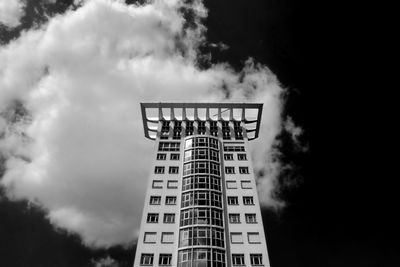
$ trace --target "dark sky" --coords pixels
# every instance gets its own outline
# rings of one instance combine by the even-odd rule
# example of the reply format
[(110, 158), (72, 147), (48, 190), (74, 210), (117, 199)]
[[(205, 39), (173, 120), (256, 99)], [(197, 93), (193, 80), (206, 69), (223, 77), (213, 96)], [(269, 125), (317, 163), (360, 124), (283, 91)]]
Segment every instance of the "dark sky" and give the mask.
[[(202, 48), (204, 52), (212, 52), (212, 62), (228, 62), (239, 70), (249, 56), (271, 68), (281, 82), (290, 92), (285, 110), (305, 132), (301, 140), (310, 147), (307, 153), (294, 152), (292, 147), (283, 145), (284, 161), (295, 164), (299, 185), (284, 190), (280, 195), (287, 203), (287, 207), (279, 212), (263, 210), (271, 267), (320, 267), (373, 266), (381, 267), (400, 266), (395, 245), (400, 241), (395, 230), (399, 226), (393, 217), (397, 213), (395, 188), (391, 185), (397, 176), (387, 173), (388, 156), (382, 153), (380, 146), (390, 146), (390, 141), (385, 140), (386, 134), (375, 134), (376, 128), (385, 129), (385, 124), (375, 111), (379, 97), (374, 94), (378, 85), (373, 77), (380, 74), (374, 60), (376, 51), (370, 49), (372, 40), (365, 37), (371, 24), (359, 22), (364, 17), (354, 13), (357, 9), (343, 3), (328, 1), (260, 0), (248, 1), (228, 0), (208, 0), (204, 2), (210, 13), (205, 21), (208, 42), (228, 44), (229, 49), (222, 51), (206, 47)], [(78, 238), (53, 229), (44, 217), (44, 212), (28, 206), (26, 202), (12, 202), (0, 197), (0, 266), (90, 266), (90, 260), (110, 255), (123, 266), (133, 266), (134, 248), (112, 248), (108, 250), (91, 250), (82, 246)], [(18, 31), (10, 32), (0, 28), (2, 42), (18, 35)], [(62, 13), (71, 1), (65, 1), (66, 5), (60, 4), (50, 12)], [(26, 28), (36, 19), (33, 13), (24, 19)]]

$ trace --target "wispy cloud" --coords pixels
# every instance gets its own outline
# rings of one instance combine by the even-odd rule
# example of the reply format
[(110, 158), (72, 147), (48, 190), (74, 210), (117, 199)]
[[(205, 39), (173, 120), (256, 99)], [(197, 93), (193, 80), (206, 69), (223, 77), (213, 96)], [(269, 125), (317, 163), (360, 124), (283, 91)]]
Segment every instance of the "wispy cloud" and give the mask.
[[(259, 140), (254, 142), (253, 151), (258, 178), (260, 195), (263, 205), (276, 207), (283, 204), (273, 197), (274, 186), (281, 167), (273, 144), (282, 129), (283, 89), (268, 68), (249, 59), (242, 71), (236, 72), (227, 64), (218, 64), (206, 69), (200, 69), (196, 60), (199, 56), (198, 47), (205, 39), (201, 19), (208, 14), (200, 0), (188, 5), (175, 0), (153, 2), (145, 5), (126, 5), (122, 1), (102, 0), (84, 1), (80, 8), (52, 18), (42, 28), (25, 31), (19, 38), (0, 48), (0, 150), (6, 158), (6, 173), (0, 182), (7, 190), (9, 196), (16, 199), (25, 198), (42, 206), (48, 211), (49, 220), (57, 227), (61, 227), (80, 234), (86, 244), (94, 246), (105, 246), (130, 243), (135, 237), (138, 229), (152, 156), (153, 142), (144, 139), (140, 114), (139, 103), (143, 101), (201, 101), (260, 102), (264, 103), (262, 127)], [(191, 27), (187, 27), (181, 9), (192, 10), (195, 16)], [(15, 110), (20, 110), (21, 116), (14, 115)]]

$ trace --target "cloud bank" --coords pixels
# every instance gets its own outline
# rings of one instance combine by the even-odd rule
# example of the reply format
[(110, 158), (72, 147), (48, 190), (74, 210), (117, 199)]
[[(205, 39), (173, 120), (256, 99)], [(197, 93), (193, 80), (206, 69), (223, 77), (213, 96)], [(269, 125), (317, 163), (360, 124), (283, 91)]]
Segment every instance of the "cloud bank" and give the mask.
[(24, 14), (24, 12), (25, 2), (21, 0), (1, 0), (0, 3), (0, 26), (2, 24), (8, 27), (12, 28), (16, 27), (20, 25), (20, 20)]
[[(200, 21), (208, 14), (200, 0), (189, 5), (176, 0), (156, 1), (143, 5), (126, 5), (122, 1), (102, 0), (84, 1), (80, 8), (52, 18), (40, 28), (24, 32), (19, 38), (0, 48), (0, 153), (6, 160), (6, 171), (0, 183), (6, 189), (10, 198), (27, 199), (41, 206), (48, 211), (48, 218), (54, 225), (79, 234), (88, 246), (109, 246), (117, 244), (129, 244), (137, 235), (152, 156), (153, 142), (144, 138), (140, 114), (139, 103), (147, 101), (232, 102), (264, 102), (262, 126), (259, 139), (252, 144), (256, 170), (259, 174), (258, 186), (263, 206), (278, 207), (282, 205), (273, 195), (281, 164), (276, 157), (276, 138), (282, 129), (283, 89), (268, 68), (249, 59), (241, 72), (236, 72), (226, 64), (217, 64), (207, 69), (200, 69), (196, 60), (199, 56), (197, 48), (204, 42), (204, 27)], [(189, 9), (195, 14), (194, 23), (188, 28), (182, 12)]]

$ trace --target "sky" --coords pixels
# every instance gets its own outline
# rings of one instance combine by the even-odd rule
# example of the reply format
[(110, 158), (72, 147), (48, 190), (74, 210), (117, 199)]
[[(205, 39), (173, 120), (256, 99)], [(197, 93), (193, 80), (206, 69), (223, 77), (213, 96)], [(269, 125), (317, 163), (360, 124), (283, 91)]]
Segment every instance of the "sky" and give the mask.
[[(270, 257), (272, 266), (395, 266), (394, 251), (390, 245), (394, 237), (381, 227), (376, 231), (370, 231), (383, 223), (375, 213), (384, 210), (369, 182), (353, 159), (363, 150), (347, 138), (361, 139), (344, 109), (348, 106), (341, 96), (351, 99), (353, 85), (348, 76), (351, 60), (344, 67), (340, 60), (347, 56), (330, 23), (323, 30), (333, 34), (328, 37), (315, 27), (330, 7), (292, 1), (182, 1), (115, 1), (111, 0), (71, 1), (44, 0), (40, 1), (1, 1), (0, 6), (0, 163), (0, 254), (5, 256), (5, 266), (74, 266), (132, 266), (135, 245), (152, 151), (152, 142), (144, 138), (140, 116), (139, 103), (148, 101), (235, 102), (264, 102), (262, 127), (259, 139), (252, 145), (252, 151)], [(386, 228), (395, 223), (384, 219)], [(318, 13), (311, 12), (310, 6), (320, 9)]]

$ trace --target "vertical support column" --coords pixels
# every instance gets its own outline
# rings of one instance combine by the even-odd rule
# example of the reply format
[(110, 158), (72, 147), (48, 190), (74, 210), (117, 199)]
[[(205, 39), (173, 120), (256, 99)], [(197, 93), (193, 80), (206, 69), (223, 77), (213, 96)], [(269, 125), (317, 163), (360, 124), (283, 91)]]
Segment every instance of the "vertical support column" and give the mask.
[(159, 140), (160, 139), (162, 128), (162, 121), (160, 120), (159, 119), (158, 123), (156, 136)]
[(193, 134), (196, 135), (198, 134), (198, 119), (199, 121), (198, 114), (198, 109), (196, 106), (194, 109), (194, 120), (193, 125), (194, 131), (193, 129)]
[(223, 140), (222, 127), (222, 122), (221, 109), (219, 106), (218, 110), (218, 114), (217, 112), (218, 116), (217, 115), (218, 119), (217, 126), (218, 128), (218, 138), (220, 138), (220, 140)]
[(177, 120), (176, 119), (174, 112), (175, 109), (172, 107), (170, 109), (170, 113), (171, 121), (173, 120)]
[(185, 120), (187, 120), (186, 112), (186, 108), (184, 106), (182, 109), (182, 118), (183, 122)]
[(159, 107), (158, 110), (158, 116), (159, 118), (158, 119), (159, 121), (164, 120), (163, 112), (161, 107)]
[(186, 137), (186, 125), (187, 127), (186, 122), (186, 120), (182, 120), (182, 125), (181, 123), (182, 128), (181, 133), (181, 138), (184, 139), (182, 138)]
[(221, 140), (223, 140), (222, 127), (222, 121), (220, 120), (217, 121), (218, 133), (218, 138)]
[(193, 122), (193, 135), (197, 135), (198, 133), (198, 122), (199, 121), (195, 120)]
[(186, 113), (186, 109), (184, 106), (182, 109), (182, 129), (181, 138), (187, 137), (186, 136), (186, 126), (187, 128), (186, 121), (187, 120)]
[(229, 126), (231, 138), (231, 140), (234, 140), (235, 138), (234, 124), (233, 120), (229, 120)]
[(246, 112), (246, 110), (243, 106), (242, 108), (241, 121), (240, 125), (242, 129), (242, 131), (243, 137), (246, 141), (248, 137), (247, 136), (247, 132), (245, 124), (246, 118), (245, 110)]
[(245, 125), (245, 122), (242, 120), (240, 124), (240, 125), (242, 129), (242, 130), (243, 137), (246, 141), (248, 137), (247, 138), (247, 133)]
[[(169, 139), (173, 139), (173, 132), (175, 125), (175, 120), (171, 120), (170, 122), (169, 131)], [(172, 119), (172, 116), (171, 117)]]
[(207, 120), (205, 122), (206, 131), (206, 135), (210, 135), (210, 122), (211, 121)]
[(206, 130), (206, 135), (210, 135), (210, 119), (209, 108), (206, 108), (206, 120), (205, 124)]
[(233, 108), (230, 108), (229, 111), (230, 112), (229, 117), (229, 124), (231, 139), (234, 139), (235, 138), (234, 125), (233, 120), (234, 122), (233, 112)]
[(241, 120), (244, 121), (245, 121), (245, 108), (242, 108)]

